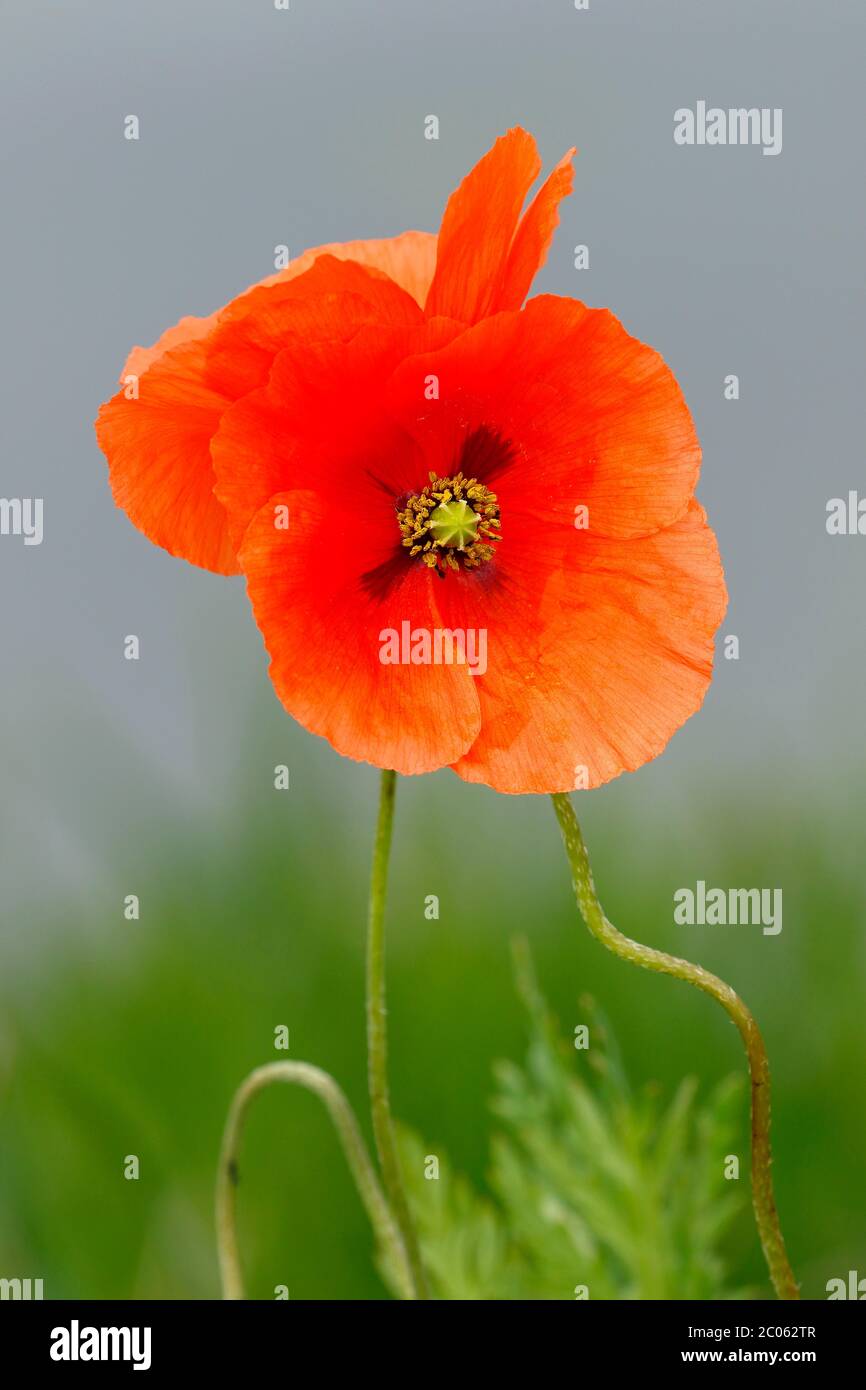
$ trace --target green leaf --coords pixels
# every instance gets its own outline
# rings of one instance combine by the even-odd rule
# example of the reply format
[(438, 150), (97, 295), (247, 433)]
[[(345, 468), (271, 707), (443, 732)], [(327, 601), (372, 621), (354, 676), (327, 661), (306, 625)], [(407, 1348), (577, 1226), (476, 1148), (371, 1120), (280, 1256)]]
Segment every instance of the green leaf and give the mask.
[[(487, 1191), (480, 1194), (469, 1180), (453, 1170), (443, 1150), (402, 1128), (399, 1140), (405, 1180), (434, 1297), (442, 1299), (575, 1299), (578, 1286), (585, 1286), (591, 1299), (706, 1299), (745, 1296), (728, 1285), (721, 1243), (744, 1199), (724, 1177), (724, 1161), (742, 1122), (743, 1087), (735, 1077), (725, 1082), (699, 1107), (696, 1081), (686, 1078), (666, 1107), (651, 1089), (633, 1094), (606, 1021), (590, 1000), (581, 1003), (592, 1020), (590, 1049), (578, 1052), (562, 1034), (541, 995), (526, 943), (515, 943), (515, 981), (530, 1024), (525, 1064), (496, 1063), (491, 1108), (497, 1122), (491, 1138)], [(393, 1288), (393, 1277), (385, 1267), (383, 1275)]]

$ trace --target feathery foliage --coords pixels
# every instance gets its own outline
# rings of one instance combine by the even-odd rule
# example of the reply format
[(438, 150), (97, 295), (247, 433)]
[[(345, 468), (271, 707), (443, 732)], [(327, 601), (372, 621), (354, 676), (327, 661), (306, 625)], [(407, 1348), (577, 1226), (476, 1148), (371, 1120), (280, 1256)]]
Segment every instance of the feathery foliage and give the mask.
[(740, 1184), (724, 1179), (725, 1160), (740, 1125), (743, 1085), (735, 1076), (719, 1086), (703, 1106), (696, 1105), (696, 1082), (684, 1079), (667, 1107), (651, 1089), (636, 1096), (628, 1083), (607, 1024), (591, 1000), (580, 1001), (589, 1025), (589, 1047), (583, 1051), (562, 1037), (539, 991), (526, 945), (518, 941), (514, 953), (518, 989), (529, 1018), (529, 1046), (524, 1064), (497, 1063), (492, 1108), (497, 1122), (490, 1149), (489, 1194), (482, 1194), (435, 1149), (404, 1128), (400, 1137), (405, 1176), (434, 1296), (443, 1299), (704, 1299), (745, 1296), (728, 1285), (719, 1241), (744, 1199)]

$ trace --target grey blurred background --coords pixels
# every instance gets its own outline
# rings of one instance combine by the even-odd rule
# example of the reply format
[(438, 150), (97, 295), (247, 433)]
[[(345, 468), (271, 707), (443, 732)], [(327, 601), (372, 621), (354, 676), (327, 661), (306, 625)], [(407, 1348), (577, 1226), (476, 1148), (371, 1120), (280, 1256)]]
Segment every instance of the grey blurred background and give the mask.
[[(375, 779), (293, 725), (275, 700), (241, 583), (201, 573), (151, 546), (113, 506), (91, 423), (133, 343), (148, 344), (184, 313), (206, 314), (272, 270), (275, 244), (292, 248), (437, 226), (448, 194), (499, 133), (519, 122), (535, 132), (547, 167), (577, 143), (575, 191), (536, 287), (607, 306), (672, 364), (694, 413), (705, 452), (699, 495), (719, 536), (732, 600), (722, 633), (739, 635), (740, 661), (721, 660), (705, 706), (657, 762), (582, 801), (609, 885), (622, 873), (639, 883), (661, 841), (669, 846), (671, 875), (647, 913), (668, 924), (670, 886), (712, 876), (722, 850), (708, 829), (723, 808), (728, 841), (749, 840), (783, 814), (792, 834), (761, 880), (775, 885), (825, 822), (847, 826), (829, 861), (861, 863), (865, 537), (828, 538), (825, 502), (866, 484), (863, 463), (863, 59), (866, 20), (859, 0), (600, 0), (578, 13), (569, 0), (293, 0), (287, 13), (265, 0), (1, 0), (0, 119), (3, 260), (0, 495), (45, 498), (44, 544), (0, 537), (2, 720), (2, 970), (38, 1013), (42, 975), (59, 943), (104, 955), (120, 899), (153, 873), (154, 856), (183, 829), (195, 837), (211, 892), (218, 892), (222, 857), (237, 835), (238, 789), (304, 862), (305, 847), (327, 832), (361, 903)], [(480, 822), (495, 871), (520, 881), (531, 905), (531, 878), (562, 873), (552, 818), (541, 802), (504, 800), (443, 773), (400, 789), (404, 847), (438, 823), (464, 846)], [(710, 105), (784, 108), (784, 149), (775, 159), (754, 148), (679, 148), (673, 142), (673, 112), (704, 98)], [(794, 988), (764, 938), (728, 935), (715, 960), (777, 994)], [(862, 996), (863, 935), (851, 937), (849, 1011)], [(833, 926), (787, 915), (784, 941)], [(289, 763), (293, 792), (275, 803), (271, 769)], [(141, 661), (123, 660), (125, 634), (140, 635)], [(723, 399), (725, 374), (740, 376), (740, 401)], [(589, 244), (590, 269), (573, 269), (575, 244)], [(123, 139), (125, 115), (140, 117), (140, 141)], [(424, 140), (424, 117), (439, 116), (439, 142)], [(796, 1014), (809, 1018), (804, 981)]]
[[(154, 550), (113, 507), (91, 425), (133, 342), (150, 343), (183, 313), (206, 313), (273, 269), (273, 250), (437, 226), (447, 194), (501, 130), (520, 122), (535, 132), (547, 164), (576, 142), (576, 187), (538, 287), (608, 306), (673, 364), (697, 420), (705, 457), (700, 493), (721, 542), (732, 599), (724, 630), (740, 636), (740, 662), (722, 662), (703, 714), (676, 738), (668, 757), (607, 793), (625, 801), (672, 791), (699, 766), (737, 768), (745, 790), (756, 753), (776, 759), (788, 795), (802, 795), (817, 769), (859, 759), (864, 656), (863, 541), (826, 536), (825, 501), (862, 483), (863, 307), (862, 5), (791, 0), (594, 0), (587, 13), (562, 0), (438, 0), (434, 3), (297, 0), (283, 13), (266, 0), (3, 2), (2, 133), (4, 203), (2, 494), (45, 497), (44, 544), (0, 543), (5, 721), (2, 755), (7, 824), (2, 843), (4, 896), (89, 891), (102, 875), (100, 836), (117, 815), (110, 791), (124, 781), (124, 747), (143, 751), (151, 774), (198, 815), (222, 804), (241, 707), (266, 686), (265, 666), (240, 581), (218, 581)], [(784, 151), (774, 159), (753, 148), (680, 148), (672, 140), (674, 110), (704, 97), (710, 104), (784, 107)], [(273, 701), (261, 701), (275, 747), (298, 742)], [(120, 640), (129, 631), (142, 637), (141, 664), (123, 661)], [(740, 375), (741, 400), (723, 400), (723, 377)], [(573, 270), (574, 244), (589, 244), (590, 270)], [(315, 748), (310, 766), (323, 772), (336, 760), (327, 748)], [(141, 118), (139, 143), (122, 138), (127, 113)], [(423, 139), (425, 114), (440, 116), (440, 141)], [(131, 793), (127, 813), (134, 823), (141, 797)]]

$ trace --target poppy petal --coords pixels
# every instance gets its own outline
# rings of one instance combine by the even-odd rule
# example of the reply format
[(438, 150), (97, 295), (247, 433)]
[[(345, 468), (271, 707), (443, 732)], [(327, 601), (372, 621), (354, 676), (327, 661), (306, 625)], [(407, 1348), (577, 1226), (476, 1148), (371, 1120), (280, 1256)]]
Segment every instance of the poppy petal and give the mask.
[[(237, 399), (265, 382), (279, 348), (288, 340), (312, 342), (323, 336), (348, 339), (366, 322), (424, 323), (421, 310), (409, 295), (380, 272), (325, 255), (292, 282), (251, 291), (211, 320), (185, 320), (191, 334), (166, 352), (136, 349), (129, 360), (144, 368), (132, 398), (122, 389), (100, 410), (96, 435), (108, 461), (114, 500), (149, 539), (179, 557), (221, 574), (238, 573), (234, 544), (223, 509), (213, 495), (215, 479), (210, 446), (225, 410)], [(175, 342), (181, 325), (164, 335), (162, 342)]]
[(526, 195), (542, 167), (534, 137), (521, 128), (514, 128), (498, 139), (449, 198), (439, 232), (436, 269), (426, 302), (427, 315), (444, 315), (471, 325), (492, 311)]
[[(395, 367), (409, 355), (441, 345), (463, 329), (449, 320), (432, 320), (415, 326), (362, 326), (349, 341), (312, 339), (298, 335), (276, 356), (267, 385), (246, 395), (224, 413), (211, 446), (217, 496), (227, 512), (232, 536), (238, 545), (253, 517), (274, 493), (304, 487), (356, 501), (356, 490), (368, 488), (372, 477), (378, 483), (380, 507), (383, 495), (390, 496), (390, 524), (395, 527), (394, 500), (400, 493), (420, 487), (428, 475), (417, 442), (383, 408), (383, 390)], [(424, 382), (417, 387), (415, 410), (423, 403)]]
[[(253, 611), (271, 658), (270, 674), (277, 693), (287, 710), (312, 732), (323, 736), (343, 755), (410, 775), (430, 771), (455, 761), (474, 741), (481, 723), (473, 679), (464, 666), (441, 664), (384, 663), (381, 657), (390, 632), (400, 645), (404, 622), (410, 631), (432, 632), (436, 624), (429, 573), (422, 565), (407, 564), (405, 554), (394, 545), (391, 516), (386, 530), (373, 521), (370, 530), (356, 512), (315, 492), (297, 490), (274, 495), (249, 524), (240, 554)], [(395, 558), (398, 565), (385, 583), (372, 581)], [(284, 506), (288, 524), (281, 530), (275, 522)]]
[[(428, 456), (453, 461), (467, 435), (482, 428), (493, 431), (511, 446), (502, 456), (510, 465), (480, 476), (498, 493), (505, 537), (518, 524), (541, 533), (552, 525), (573, 528), (578, 508), (586, 508), (589, 527), (595, 534), (624, 537), (645, 535), (670, 524), (685, 512), (699, 475), (700, 446), (688, 408), (673, 374), (658, 353), (629, 335), (613, 315), (566, 298), (543, 296), (531, 300), (521, 312), (497, 314), (474, 326), (435, 353), (409, 360), (395, 373), (388, 389), (389, 410), (413, 433)], [(438, 399), (417, 410), (420, 384), (432, 378), (437, 382)]]
[(185, 344), (207, 336), (215, 325), (219, 317), (219, 311), (205, 317), (187, 316), (164, 332), (154, 345), (147, 348), (140, 346), (133, 347), (129, 354), (120, 377), (120, 383), (124, 384), (129, 375), (141, 376), (151, 365), (168, 352)]
[(314, 341), (327, 338), (346, 340), (365, 322), (400, 325), (424, 323), (422, 311), (412, 297), (380, 271), (328, 255), (320, 255), (302, 276), (255, 287), (225, 308), (208, 340), (208, 383), (234, 400), (265, 382), (276, 354), (291, 337)]
[(534, 277), (544, 262), (559, 221), (559, 204), (573, 189), (573, 159), (577, 149), (572, 148), (566, 154), (541, 187), (520, 222), (509, 250), (501, 285), (495, 297), (492, 310), (519, 309), (529, 293)]
[[(327, 244), (305, 251), (285, 268), (252, 286), (238, 298), (242, 300), (256, 288), (289, 282), (308, 272), (319, 257), (326, 256), (341, 260), (349, 260), (385, 275), (414, 299), (420, 307), (424, 304), (435, 269), (437, 237), (433, 234), (412, 230), (391, 238)], [(226, 311), (220, 310), (206, 317), (187, 316), (171, 327), (150, 347), (136, 346), (130, 351), (120, 381), (128, 374), (140, 375), (163, 354), (189, 340), (207, 335)]]
[(553, 348), (543, 380), (557, 393), (537, 426), (535, 451), (523, 468), (522, 479), (525, 493), (544, 486), (551, 507), (587, 506), (589, 528), (596, 534), (622, 538), (645, 535), (682, 517), (699, 479), (701, 448), (692, 418), (675, 375), (657, 351), (630, 335), (610, 310), (589, 309), (575, 300), (542, 295), (528, 302), (521, 316), (523, 337), (548, 333)]
[(491, 586), (487, 595), (456, 586), (438, 601), (449, 623), (490, 627), (486, 674), (477, 678), (483, 726), (474, 747), (454, 766), (460, 776), (508, 793), (544, 793), (597, 786), (658, 756), (676, 730), (700, 707), (712, 676), (714, 635), (724, 615), (727, 597), (717, 545), (702, 508), (693, 500), (685, 516), (669, 528), (643, 539), (622, 541), (576, 531), (570, 558), (562, 568), (549, 571), (523, 549), (506, 582)]
[(228, 400), (205, 384), (206, 339), (199, 336), (163, 354), (145, 370), (137, 384), (137, 396), (129, 399), (122, 390), (101, 407), (96, 424), (97, 439), (109, 462), (109, 477), (115, 502), (148, 538), (174, 555), (221, 575), (239, 572), (223, 509), (212, 493), (214, 480), (209, 445)]
[(306, 272), (320, 256), (327, 254), (338, 259), (354, 261), (366, 267), (383, 273), (413, 298), (420, 307), (424, 305), (435, 270), (437, 241), (437, 234), (411, 230), (390, 238), (374, 239), (328, 244), (306, 251), (282, 271), (262, 282), (266, 284), (283, 282)]

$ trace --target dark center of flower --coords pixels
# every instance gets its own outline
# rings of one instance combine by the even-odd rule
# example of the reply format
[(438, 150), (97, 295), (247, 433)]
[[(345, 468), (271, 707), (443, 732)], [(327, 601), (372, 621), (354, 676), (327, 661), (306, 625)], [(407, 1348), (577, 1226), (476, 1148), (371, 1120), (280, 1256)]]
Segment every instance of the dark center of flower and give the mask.
[(500, 536), (500, 515), (496, 495), (476, 478), (466, 478), (462, 472), (442, 479), (431, 472), (427, 483), (420, 492), (413, 494), (396, 513), (403, 544), (411, 557), (419, 556), (424, 564), (436, 569), (443, 578), (447, 570), (477, 569), (491, 559)]

